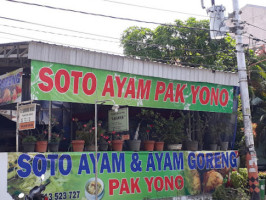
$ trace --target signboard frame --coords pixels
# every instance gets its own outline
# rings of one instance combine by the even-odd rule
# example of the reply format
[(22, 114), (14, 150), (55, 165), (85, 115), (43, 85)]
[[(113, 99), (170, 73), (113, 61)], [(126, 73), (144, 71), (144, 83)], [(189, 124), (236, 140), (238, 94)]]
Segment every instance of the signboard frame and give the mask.
[(34, 129), (36, 128), (36, 103), (30, 103), (32, 104), (20, 105), (18, 107), (18, 130), (20, 131)]
[(129, 111), (128, 107), (124, 107), (126, 108), (121, 108), (116, 112), (112, 110), (109, 110), (108, 113), (108, 132), (113, 132), (111, 131), (120, 132), (129, 131)]

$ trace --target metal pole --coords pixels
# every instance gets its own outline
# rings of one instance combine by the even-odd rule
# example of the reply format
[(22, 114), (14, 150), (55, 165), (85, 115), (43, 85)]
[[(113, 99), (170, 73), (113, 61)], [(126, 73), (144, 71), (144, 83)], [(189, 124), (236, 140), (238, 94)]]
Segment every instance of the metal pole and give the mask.
[(48, 128), (48, 140), (50, 143), (51, 137), (51, 130), (52, 132), (51, 128), (52, 129), (51, 125), (52, 127), (51, 123), (52, 113), (52, 101), (49, 101), (49, 110), (48, 117), (49, 115)]
[(16, 115), (17, 113), (16, 120), (17, 118), (16, 123), (16, 152), (20, 151), (19, 150), (19, 143), (18, 145), (19, 139), (19, 103), (17, 103), (17, 111)]
[(238, 0), (233, 0), (233, 4), (234, 12), (235, 17), (234, 24), (236, 28), (236, 43), (237, 57), (238, 69), (240, 89), (244, 125), (245, 142), (248, 150), (247, 155), (247, 164), (249, 181), (251, 196), (251, 200), (260, 200), (259, 189), (258, 172), (256, 152), (255, 150), (254, 143), (252, 128), (251, 116), (249, 100), (248, 86), (246, 68), (245, 57), (243, 45), (242, 40), (242, 31), (240, 25), (240, 16), (239, 5)]
[(97, 181), (98, 177), (97, 173), (98, 171), (98, 166), (97, 151), (97, 99), (95, 102), (95, 192), (96, 190), (95, 195), (95, 200), (98, 200), (98, 179)]

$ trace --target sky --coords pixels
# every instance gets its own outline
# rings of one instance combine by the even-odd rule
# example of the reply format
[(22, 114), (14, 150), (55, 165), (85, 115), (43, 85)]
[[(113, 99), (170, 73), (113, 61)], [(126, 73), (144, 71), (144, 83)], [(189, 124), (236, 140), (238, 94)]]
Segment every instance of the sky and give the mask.
[[(156, 28), (156, 25), (131, 21), (115, 19), (108, 17), (95, 16), (76, 12), (71, 12), (24, 4), (20, 2), (33, 3), (84, 12), (112, 16), (112, 17), (129, 18), (144, 21), (150, 21), (158, 23), (172, 23), (177, 19), (185, 20), (190, 17), (194, 17), (198, 19), (208, 19), (207, 13), (201, 6), (201, 0), (121, 0), (30, 0), (17, 0), (17, 2), (12, 2), (5, 0), (0, 0), (0, 43), (5, 43), (36, 40), (49, 43), (75, 47), (114, 54), (123, 54), (123, 50), (120, 44), (120, 39), (122, 34), (125, 29), (131, 26), (135, 26), (148, 27), (152, 29)], [(257, 5), (266, 7), (266, 0), (239, 0), (239, 7), (241, 8), (247, 4)], [(233, 12), (232, 4), (232, 0), (216, 0), (215, 5), (224, 5), (229, 13)], [(206, 7), (211, 7), (211, 0), (203, 0)], [(148, 9), (142, 7), (149, 7), (163, 10)], [(29, 23), (18, 22), (18, 20), (29, 22)], [(133, 4), (139, 6), (133, 6), (128, 4)], [(53, 27), (61, 28), (60, 29), (52, 28)], [(3, 18), (10, 18), (11, 20)]]

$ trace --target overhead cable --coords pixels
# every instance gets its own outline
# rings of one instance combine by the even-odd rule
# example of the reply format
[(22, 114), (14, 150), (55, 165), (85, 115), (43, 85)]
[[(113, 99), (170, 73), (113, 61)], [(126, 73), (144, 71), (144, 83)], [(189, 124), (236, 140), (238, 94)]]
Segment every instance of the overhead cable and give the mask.
[(104, 1), (112, 3), (124, 5), (136, 7), (148, 9), (160, 11), (163, 11), (168, 12), (181, 14), (193, 16), (193, 15), (196, 16), (204, 17), (208, 18), (208, 16), (196, 14), (183, 12), (171, 10), (165, 9), (156, 8), (147, 6), (140, 5), (127, 3), (123, 2), (116, 1), (110, 0), (102, 0)]
[(49, 25), (46, 25), (38, 23), (31, 22), (23, 20), (11, 18), (0, 16), (0, 18), (7, 20), (9, 20), (23, 23), (27, 23), (32, 25), (36, 25), (45, 27), (57, 29), (66, 31), (73, 32), (81, 34), (91, 35), (92, 36), (103, 37), (111, 39), (120, 39), (118, 38), (112, 37), (104, 35), (95, 34), (86, 32), (78, 31), (70, 29), (62, 28)]
[[(10, 33), (0, 31), (0, 34), (11, 35), (18, 37), (26, 38), (31, 40), (35, 40), (37, 41), (44, 42), (52, 44), (59, 45), (67, 46), (75, 48), (85, 49), (93, 51), (107, 53), (121, 56), (122, 55), (116, 52), (106, 51), (104, 51), (96, 49), (92, 49), (80, 46), (63, 43), (55, 42), (41, 39), (27, 36)], [(173, 59), (162, 59), (149, 57), (141, 56), (125, 56), (128, 57), (133, 57), (138, 58), (155, 61), (158, 62), (167, 62), (178, 64), (189, 66), (202, 66), (211, 68), (211, 69), (219, 67), (220, 66), (206, 64), (202, 64), (185, 62), (177, 61)]]
[(245, 21), (246, 24), (252, 26), (261, 30), (266, 31), (266, 29), (264, 29), (255, 25), (249, 23)]
[(117, 52), (105, 51), (102, 50), (89, 48), (81, 46), (74, 45), (65, 43), (55, 42), (47, 40), (44, 40), (39, 38), (31, 37), (23, 35), (20, 34), (20, 35), (12, 33), (8, 33), (6, 32), (0, 31), (0, 34), (10, 35), (18, 37), (25, 38), (38, 42), (38, 41), (52, 44), (66, 46), (88, 50), (99, 52), (106, 53), (110, 53), (115, 55), (119, 55), (122, 56), (122, 54)]
[(46, 33), (56, 35), (65, 36), (77, 38), (84, 39), (92, 40), (101, 41), (114, 43), (118, 43), (119, 42), (107, 40), (95, 38), (91, 38), (80, 36), (73, 35), (67, 34), (57, 33), (49, 31), (45, 31), (41, 30), (28, 28), (15, 26), (4, 24), (0, 24), (0, 26), (8, 27), (13, 28), (24, 30), (34, 31), (42, 33)]
[(88, 12), (82, 11), (78, 11), (76, 10), (63, 8), (50, 6), (48, 5), (32, 3), (20, 1), (14, 0), (6, 0), (6, 1), (14, 3), (18, 3), (23, 4), (34, 6), (42, 7), (51, 9), (65, 11), (77, 13), (82, 14), (90, 15), (95, 16), (108, 18), (120, 20), (137, 22), (142, 23), (158, 25), (172, 27), (184, 28), (191, 29), (209, 31), (219, 31), (217, 30), (211, 30), (206, 28), (190, 27), (178, 25), (168, 24), (156, 22), (151, 21), (147, 21), (135, 19), (129, 18), (119, 17), (108, 15), (101, 14)]
[[(81, 39), (86, 39), (98, 41), (101, 41), (115, 43), (121, 43), (118, 41), (114, 41), (106, 40), (95, 38), (91, 38), (79, 36), (67, 34), (57, 33), (49, 31), (45, 31), (36, 29), (27, 28), (15, 26), (4, 24), (0, 24), (0, 26), (2, 26), (19, 29), (32, 31), (57, 35), (69, 37), (73, 37)], [(149, 44), (145, 43), (142, 42), (129, 40), (128, 44), (137, 45), (144, 45), (148, 47), (162, 47), (166, 48), (166, 46), (163, 46), (158, 44), (148, 43)], [(203, 49), (199, 49), (181, 48), (176, 48), (175, 46), (175, 50), (192, 51), (193, 51), (197, 52), (204, 51)]]

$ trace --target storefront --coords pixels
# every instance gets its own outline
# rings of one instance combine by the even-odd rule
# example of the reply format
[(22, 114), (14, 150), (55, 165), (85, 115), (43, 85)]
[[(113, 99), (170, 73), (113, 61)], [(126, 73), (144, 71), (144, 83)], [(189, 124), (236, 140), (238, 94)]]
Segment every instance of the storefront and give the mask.
[[(225, 151), (169, 151), (165, 146), (164, 151), (143, 151), (143, 146), (139, 152), (129, 151), (128, 140), (134, 138), (137, 134), (150, 136), (153, 131), (158, 140), (158, 130), (153, 129), (156, 123), (150, 120), (145, 114), (140, 117), (143, 110), (152, 110), (153, 115), (159, 115), (158, 121), (169, 123), (170, 119), (176, 124), (183, 120), (184, 135), (189, 135), (192, 140), (203, 137), (198, 129), (202, 129), (203, 122), (199, 123), (201, 112), (219, 113), (207, 119), (218, 122), (221, 118), (220, 128), (225, 128), (226, 123), (234, 124), (235, 117), (231, 115), (237, 107), (236, 99), (238, 84), (237, 74), (156, 63), (144, 61), (118, 56), (36, 42), (29, 42), (23, 55), (26, 59), (24, 65), (17, 68), (22, 68), (21, 100), (16, 99), (12, 88), (9, 96), (2, 100), (1, 110), (14, 109), (16, 101), (29, 101), (37, 104), (36, 129), (43, 130), (47, 128), (47, 138), (52, 138), (52, 132), (61, 132), (62, 140), (58, 152), (50, 153), (2, 153), (1, 158), (7, 166), (1, 166), (3, 174), (7, 181), (5, 191), (14, 197), (23, 192), (27, 194), (36, 185), (40, 185), (40, 175), (45, 174), (44, 183), (49, 182), (44, 192), (51, 199), (96, 199), (92, 192), (95, 188), (95, 171), (97, 171), (98, 199), (152, 199), (193, 195), (204, 193), (210, 193), (218, 185), (222, 183), (223, 179), (231, 168), (237, 167), (238, 154), (235, 150)], [(94, 152), (72, 152), (71, 141), (77, 137), (77, 130), (79, 125), (92, 127), (88, 131), (97, 132), (100, 138), (105, 136), (106, 142), (112, 140), (118, 135), (124, 139), (123, 151), (111, 151), (111, 144), (106, 151), (98, 151), (97, 160)], [(108, 125), (110, 118), (108, 114), (114, 104), (118, 104), (121, 108), (126, 110), (123, 116), (113, 117), (113, 120), (126, 120), (121, 124), (113, 122)], [(32, 131), (20, 131), (17, 142), (19, 151), (23, 151), (21, 143), (24, 136), (36, 132)], [(189, 120), (191, 125), (190, 130), (184, 127), (185, 120)], [(169, 130), (161, 129), (166, 133), (159, 135), (165, 137)], [(19, 50), (12, 50), (19, 56)], [(183, 111), (169, 115), (176, 110)], [(146, 133), (142, 134), (143, 125)], [(97, 169), (94, 165), (98, 161)]]

